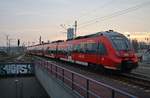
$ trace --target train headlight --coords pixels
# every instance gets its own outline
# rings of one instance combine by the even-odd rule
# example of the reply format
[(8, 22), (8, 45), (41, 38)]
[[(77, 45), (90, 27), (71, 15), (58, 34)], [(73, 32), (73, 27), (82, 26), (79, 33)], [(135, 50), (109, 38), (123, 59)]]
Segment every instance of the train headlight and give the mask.
[(119, 52), (116, 52), (116, 54), (118, 57), (122, 57), (121, 56)]
[(123, 53), (125, 54), (122, 56), (127, 57), (130, 55), (128, 53)]

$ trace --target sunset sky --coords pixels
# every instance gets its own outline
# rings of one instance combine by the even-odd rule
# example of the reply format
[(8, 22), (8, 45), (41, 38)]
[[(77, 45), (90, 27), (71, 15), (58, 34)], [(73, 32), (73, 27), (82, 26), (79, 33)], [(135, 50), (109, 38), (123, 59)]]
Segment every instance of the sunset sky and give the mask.
[[(103, 31), (111, 29), (122, 33), (126, 32), (130, 32), (133, 36), (134, 38), (134, 35), (139, 36), (145, 36), (145, 34), (148, 34), (150, 37), (150, 0), (0, 0), (0, 46), (6, 46), (6, 35), (9, 35), (9, 38), (12, 39), (12, 45), (16, 45), (16, 39), (21, 39), (21, 43), (25, 42), (27, 44), (29, 41), (31, 45), (31, 43), (34, 42), (38, 43), (38, 39), (40, 35), (42, 36), (42, 40), (46, 41), (49, 40), (51, 41), (61, 39), (66, 39), (66, 36), (65, 31), (60, 25), (65, 23), (66, 27), (71, 27), (76, 19), (78, 22), (78, 34), (76, 35), (83, 35), (90, 34), (96, 32)], [(129, 8), (131, 8), (132, 9), (126, 11), (118, 14), (112, 14), (112, 13), (120, 11), (122, 11)], [(131, 32), (142, 32), (138, 34)], [(149, 32), (149, 33), (142, 33), (143, 32)], [(142, 5), (140, 6), (138, 8), (138, 5)]]

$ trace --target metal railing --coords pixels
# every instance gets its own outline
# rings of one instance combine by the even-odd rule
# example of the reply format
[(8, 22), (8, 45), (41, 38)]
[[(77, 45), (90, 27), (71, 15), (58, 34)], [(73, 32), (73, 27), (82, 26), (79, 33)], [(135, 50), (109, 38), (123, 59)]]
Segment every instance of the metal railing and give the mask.
[(65, 68), (57, 65), (58, 64), (52, 63), (54, 62), (47, 61), (41, 60), (43, 61), (37, 61), (35, 62), (35, 66), (39, 65), (37, 66), (41, 68), (44, 70), (48, 71), (48, 73), (54, 76), (62, 81), (72, 90), (79, 95), (84, 98), (139, 98), (135, 96), (121, 90), (117, 89), (113, 87), (97, 81), (92, 79), (85, 76), (72, 71)]

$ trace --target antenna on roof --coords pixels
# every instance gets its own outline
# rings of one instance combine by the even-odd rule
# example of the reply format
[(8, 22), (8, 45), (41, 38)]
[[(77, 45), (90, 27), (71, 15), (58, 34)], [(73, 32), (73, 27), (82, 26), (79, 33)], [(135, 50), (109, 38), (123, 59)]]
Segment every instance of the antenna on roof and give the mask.
[(109, 32), (115, 32), (113, 30), (109, 30)]

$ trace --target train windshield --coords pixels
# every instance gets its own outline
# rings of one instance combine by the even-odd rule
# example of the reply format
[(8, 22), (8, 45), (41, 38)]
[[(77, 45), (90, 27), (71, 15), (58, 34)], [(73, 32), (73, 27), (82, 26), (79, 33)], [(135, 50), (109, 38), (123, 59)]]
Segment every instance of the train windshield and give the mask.
[(120, 51), (121, 50), (132, 50), (132, 47), (129, 41), (126, 37), (122, 36), (115, 36), (111, 37), (111, 38), (113, 45), (116, 49), (116, 50)]

